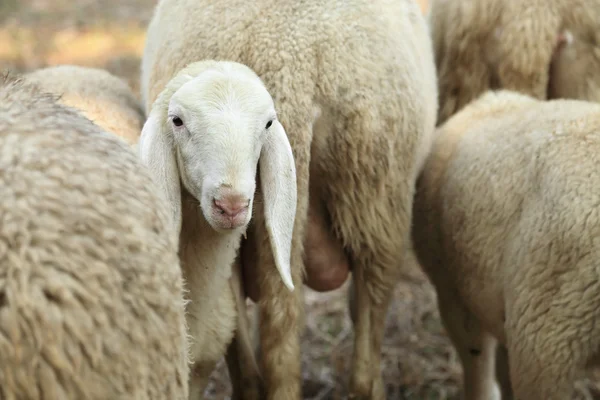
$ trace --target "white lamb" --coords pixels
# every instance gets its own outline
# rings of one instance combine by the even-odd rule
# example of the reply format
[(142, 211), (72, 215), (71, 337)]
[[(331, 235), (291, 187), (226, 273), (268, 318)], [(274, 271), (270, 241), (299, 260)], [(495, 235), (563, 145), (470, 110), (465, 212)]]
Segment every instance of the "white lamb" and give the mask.
[(276, 259), (276, 265), (286, 286), (293, 289), (290, 267), (290, 252), (296, 205), (296, 180), (294, 160), (287, 136), (277, 117), (272, 98), (257, 75), (249, 68), (239, 63), (206, 61), (189, 64), (176, 75), (159, 95), (143, 128), (139, 146), (140, 156), (169, 200), (176, 228), (180, 233), (180, 255), (183, 272), (189, 292), (188, 322), (191, 338), (191, 357), (194, 363), (190, 381), (190, 398), (201, 398), (207, 380), (217, 361), (224, 355), (236, 328), (238, 311), (228, 283), (243, 235), (251, 218), (258, 168), (269, 235)]
[(510, 380), (518, 400), (561, 400), (569, 398), (575, 378), (588, 366), (597, 365), (600, 344), (600, 104), (573, 100), (540, 101), (514, 91), (487, 92), (440, 126), (438, 138), (418, 183), (414, 204), (413, 241), (418, 258), (437, 290), (439, 309), (445, 326), (460, 356), (463, 365), (465, 399), (494, 399), (494, 355), (497, 341), (507, 348), (509, 367), (501, 358), (499, 367), (504, 398), (512, 398)]

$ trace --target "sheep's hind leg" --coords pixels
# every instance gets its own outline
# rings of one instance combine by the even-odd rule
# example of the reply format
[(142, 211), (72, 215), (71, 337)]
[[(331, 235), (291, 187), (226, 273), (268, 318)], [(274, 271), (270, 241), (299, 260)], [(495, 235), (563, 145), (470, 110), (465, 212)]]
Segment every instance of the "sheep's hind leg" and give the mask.
[[(386, 315), (393, 295), (393, 291), (400, 276), (405, 249), (402, 235), (393, 233), (386, 237), (377, 234), (377, 227), (381, 226), (382, 221), (362, 221), (359, 227), (354, 228), (353, 247), (351, 256), (352, 270), (352, 283), (349, 296), (350, 304), (350, 312), (354, 326), (355, 336), (353, 362), (350, 384), (349, 398), (356, 399), (382, 400), (386, 398), (381, 368), (381, 350), (384, 333)], [(388, 224), (401, 229), (408, 226), (408, 221), (392, 220)], [(360, 206), (350, 212), (360, 213)]]
[(385, 390), (380, 370), (381, 360), (381, 345), (383, 337), (385, 317), (391, 298), (394, 285), (389, 280), (387, 287), (377, 287), (377, 294), (373, 293), (373, 288), (369, 283), (363, 266), (354, 265), (353, 272), (350, 299), (350, 312), (354, 325), (355, 335), (353, 365), (350, 386), (350, 399), (365, 399), (381, 400), (385, 399)]
[[(332, 131), (328, 137), (327, 153), (330, 157), (321, 156), (318, 173), (327, 184), (324, 195), (333, 228), (343, 244), (350, 260), (352, 275), (351, 301), (355, 335), (352, 368), (350, 379), (349, 398), (356, 399), (382, 400), (386, 398), (381, 369), (381, 348), (384, 334), (385, 320), (394, 289), (400, 277), (408, 244), (413, 192), (412, 183), (401, 171), (408, 169), (411, 161), (400, 157), (393, 156), (394, 152), (386, 151), (381, 152), (381, 147), (371, 142), (376, 136), (386, 143), (386, 136), (394, 127), (385, 125), (393, 118), (374, 118), (382, 122), (382, 126), (374, 126), (373, 120), (357, 111), (344, 124), (346, 131)], [(384, 171), (379, 169), (379, 165), (386, 165), (390, 170)], [(382, 131), (373, 134), (373, 129)]]
[(458, 298), (442, 291), (438, 291), (438, 305), (443, 324), (447, 331), (451, 340), (459, 355), (463, 369), (463, 387), (465, 400), (500, 400), (500, 391), (496, 383), (495, 364), (495, 357), (497, 342), (495, 338), (483, 329), (479, 321), (472, 315)]

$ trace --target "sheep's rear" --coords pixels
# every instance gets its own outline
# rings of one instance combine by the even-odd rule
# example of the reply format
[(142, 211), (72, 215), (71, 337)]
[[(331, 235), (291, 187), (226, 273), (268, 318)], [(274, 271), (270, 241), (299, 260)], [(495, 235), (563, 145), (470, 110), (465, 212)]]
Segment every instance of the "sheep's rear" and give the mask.
[(186, 344), (181, 272), (179, 267), (176, 236), (168, 229), (170, 222), (166, 204), (154, 187), (150, 177), (124, 142), (102, 130), (78, 113), (59, 104), (56, 98), (20, 81), (0, 78), (0, 240), (0, 399), (187, 399)]

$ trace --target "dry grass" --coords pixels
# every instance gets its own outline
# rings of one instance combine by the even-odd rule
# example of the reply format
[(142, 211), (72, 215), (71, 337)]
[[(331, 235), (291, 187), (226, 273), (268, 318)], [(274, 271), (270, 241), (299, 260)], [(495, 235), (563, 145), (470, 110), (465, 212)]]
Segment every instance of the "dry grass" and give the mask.
[[(151, 17), (154, 0), (0, 0), (0, 71), (7, 68), (19, 72), (56, 64), (76, 64), (100, 67), (126, 79), (137, 93), (138, 89), (139, 60), (143, 47), (145, 27)], [(407, 268), (405, 277), (396, 290), (394, 300), (389, 313), (383, 350), (383, 369), (389, 399), (458, 399), (461, 373), (457, 358), (440, 323), (433, 290), (417, 267), (412, 265)], [(353, 335), (346, 305), (346, 286), (332, 293), (321, 294), (306, 290), (307, 327), (302, 340), (305, 399), (345, 399), (352, 349)], [(226, 399), (231, 394), (225, 363), (221, 362), (214, 374), (207, 392), (207, 399)], [(585, 380), (578, 383), (578, 400), (600, 398), (600, 390), (596, 382)], [(428, 0), (419, 0), (424, 10)]]

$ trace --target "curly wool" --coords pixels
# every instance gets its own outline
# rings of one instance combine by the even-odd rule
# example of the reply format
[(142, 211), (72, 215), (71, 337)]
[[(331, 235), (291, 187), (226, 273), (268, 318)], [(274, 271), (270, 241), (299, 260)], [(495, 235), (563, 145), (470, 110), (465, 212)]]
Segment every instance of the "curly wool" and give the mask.
[(77, 109), (101, 128), (122, 138), (130, 145), (137, 144), (145, 120), (143, 110), (139, 101), (125, 81), (102, 69), (72, 65), (59, 65), (41, 69), (28, 73), (23, 76), (28, 81), (35, 84), (45, 91), (59, 96), (59, 102)]
[[(442, 318), (463, 363), (466, 398), (489, 398), (495, 379), (493, 366), (496, 341), (507, 348), (509, 364), (501, 360), (499, 372), (511, 382), (517, 399), (556, 400), (570, 398), (573, 382), (587, 366), (596, 363), (600, 344), (600, 268), (600, 214), (600, 104), (573, 100), (540, 101), (514, 91), (487, 92), (439, 127), (439, 135), (419, 181), (414, 204), (413, 239), (418, 259), (436, 288)], [(509, 381), (502, 386), (503, 392), (511, 392)]]
[(6, 77), (0, 84), (0, 169), (2, 206), (0, 210), (0, 388), (0, 397), (7, 399), (187, 399), (187, 354), (181, 272), (177, 255), (177, 238), (171, 230), (167, 206), (133, 152), (120, 140), (102, 130), (74, 110), (60, 105), (55, 96), (43, 94), (33, 85)]
[(440, 105), (438, 116), (438, 125), (442, 123), (469, 103), (489, 89), (504, 89), (516, 91), (540, 99), (569, 98), (600, 102), (600, 0), (502, 0), (431, 0), (429, 22), (433, 38), (438, 78)]

